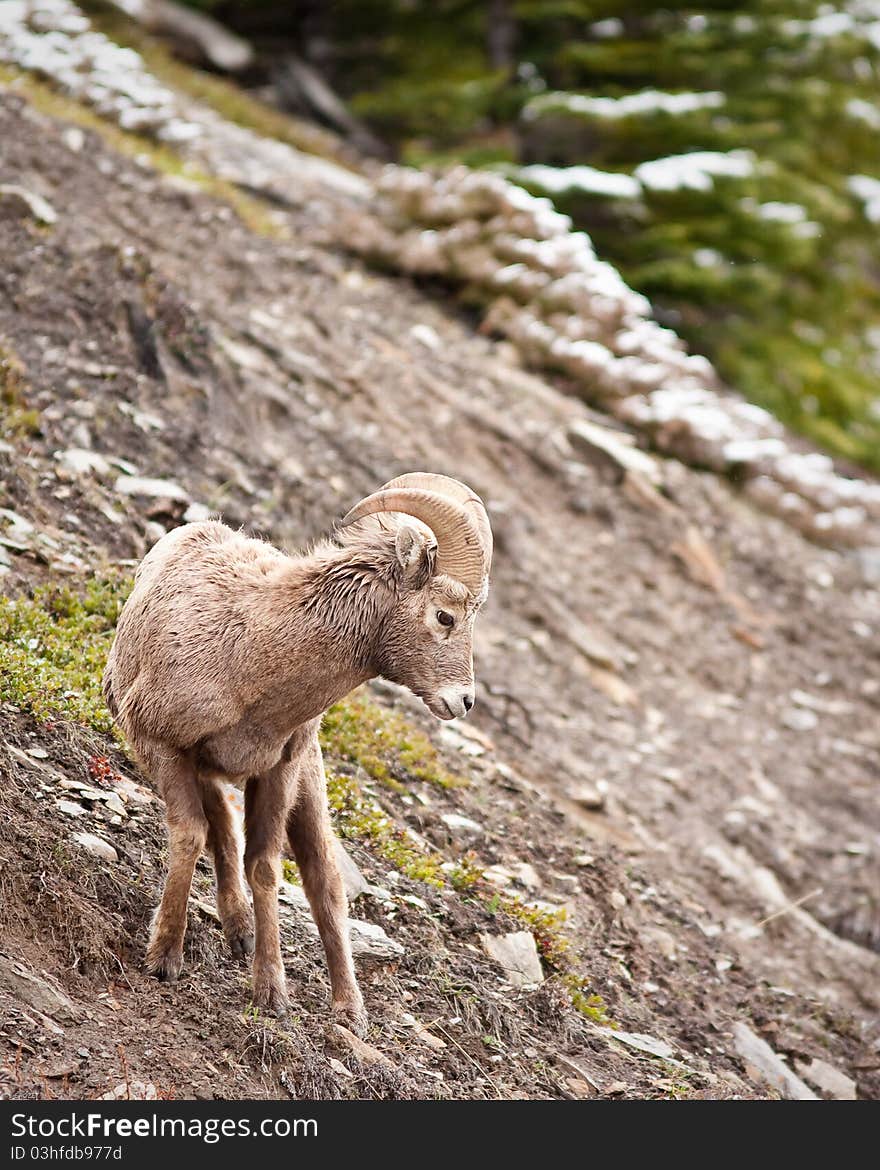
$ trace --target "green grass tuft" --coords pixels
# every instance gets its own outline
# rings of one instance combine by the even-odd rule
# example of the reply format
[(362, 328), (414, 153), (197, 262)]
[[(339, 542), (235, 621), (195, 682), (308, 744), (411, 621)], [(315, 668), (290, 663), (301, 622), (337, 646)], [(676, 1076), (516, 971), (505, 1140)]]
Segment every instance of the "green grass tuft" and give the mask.
[(0, 420), (2, 420), (2, 432), (9, 436), (26, 436), (40, 433), (40, 416), (38, 411), (28, 406), (27, 399), (30, 390), (24, 365), (6, 342), (0, 337)]
[(361, 692), (357, 692), (330, 708), (323, 719), (320, 738), (323, 749), (337, 758), (365, 772), (369, 778), (399, 792), (406, 791), (404, 782), (419, 781), (449, 788), (464, 785), (466, 781), (448, 770), (429, 738), (396, 712), (384, 709)]
[(93, 578), (82, 591), (56, 586), (40, 588), (31, 598), (0, 597), (0, 699), (29, 712), (45, 723), (61, 718), (103, 732), (111, 732), (114, 727), (101, 695), (101, 677), (119, 613), (130, 588), (130, 579), (119, 574)]

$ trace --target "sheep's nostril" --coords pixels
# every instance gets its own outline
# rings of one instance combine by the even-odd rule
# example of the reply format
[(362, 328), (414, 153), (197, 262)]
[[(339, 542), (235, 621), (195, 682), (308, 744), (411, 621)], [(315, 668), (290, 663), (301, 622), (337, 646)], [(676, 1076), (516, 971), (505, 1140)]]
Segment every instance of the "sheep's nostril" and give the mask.
[(474, 707), (475, 697), (471, 694), (467, 693), (462, 696), (462, 701), (466, 711), (470, 711)]

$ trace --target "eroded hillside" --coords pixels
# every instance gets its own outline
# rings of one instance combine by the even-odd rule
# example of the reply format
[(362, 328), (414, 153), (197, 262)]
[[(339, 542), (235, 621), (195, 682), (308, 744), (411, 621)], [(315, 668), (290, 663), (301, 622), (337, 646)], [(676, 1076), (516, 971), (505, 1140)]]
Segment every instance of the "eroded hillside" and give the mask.
[[(18, 1096), (139, 1095), (449, 1097), (878, 1095), (880, 970), (877, 589), (867, 560), (817, 547), (739, 498), (723, 481), (665, 459), (652, 465), (660, 491), (615, 456), (630, 435), (555, 385), (525, 371), (511, 345), (478, 330), (446, 286), (426, 287), (372, 272), (345, 250), (334, 229), (355, 196), (309, 175), (301, 199), (274, 205), (183, 168), (169, 148), (158, 150), (11, 72), (0, 91), (0, 181), (46, 200), (0, 197), (0, 327), (4, 433), (0, 456), (2, 777), (0, 1031), (6, 1092)], [(351, 905), (362, 939), (362, 979), (372, 1022), (367, 1053), (325, 1036), (326, 970), (292, 884), (286, 888), (284, 939), (295, 1014), (279, 1025), (247, 1011), (247, 972), (226, 954), (215, 917), (210, 867), (199, 868), (184, 979), (171, 989), (146, 978), (139, 964), (163, 869), (162, 809), (113, 739), (96, 691), (101, 662), (132, 565), (164, 529), (210, 510), (293, 549), (325, 531), (356, 499), (396, 473), (419, 466), (468, 479), (488, 502), (498, 542), (492, 589), (477, 631), (478, 706), (466, 725), (440, 728), (416, 702), (380, 683), (334, 712), (324, 731), (338, 827), (366, 885)], [(514, 988), (481, 936), (533, 936), (541, 974)], [(802, 1079), (767, 1073), (744, 1028), (763, 1037)]]

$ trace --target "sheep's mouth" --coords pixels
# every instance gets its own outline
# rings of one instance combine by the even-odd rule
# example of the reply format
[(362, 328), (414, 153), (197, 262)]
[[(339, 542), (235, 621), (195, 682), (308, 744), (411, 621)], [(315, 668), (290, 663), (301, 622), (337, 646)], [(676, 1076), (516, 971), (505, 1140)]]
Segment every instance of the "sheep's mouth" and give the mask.
[(453, 712), (446, 700), (439, 696), (431, 698), (421, 695), (422, 700), (434, 716), (442, 721), (450, 721), (458, 717)]

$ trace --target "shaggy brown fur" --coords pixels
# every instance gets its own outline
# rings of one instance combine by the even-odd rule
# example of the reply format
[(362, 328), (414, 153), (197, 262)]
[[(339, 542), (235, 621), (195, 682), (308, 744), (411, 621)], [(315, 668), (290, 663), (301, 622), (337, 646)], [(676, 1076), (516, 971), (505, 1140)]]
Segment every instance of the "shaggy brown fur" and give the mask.
[[(175, 980), (181, 969), (188, 900), (195, 864), (207, 845), (215, 860), (220, 918), (234, 955), (253, 955), (253, 1000), (261, 1008), (283, 1014), (288, 1002), (279, 942), (277, 897), (282, 852), (288, 844), (298, 865), (329, 964), (333, 1010), (361, 1033), (366, 1021), (348, 942), (344, 891), (335, 858), (317, 730), (325, 708), (371, 677), (380, 675), (411, 688), (440, 719), (467, 713), (473, 703), (472, 628), (482, 597), (436, 569), (436, 541), (424, 527), (384, 519), (368, 519), (307, 555), (292, 557), (213, 521), (182, 526), (162, 538), (139, 565), (133, 591), (123, 611), (104, 676), (105, 699), (139, 759), (165, 798), (169, 835), (169, 869), (164, 893), (154, 921), (147, 954), (147, 967), (161, 978)], [(244, 889), (241, 852), (220, 781), (245, 786), (245, 873), (253, 895), (253, 919)]]

